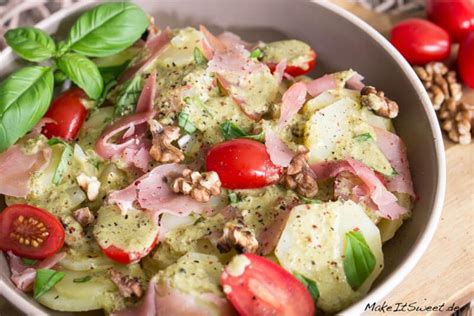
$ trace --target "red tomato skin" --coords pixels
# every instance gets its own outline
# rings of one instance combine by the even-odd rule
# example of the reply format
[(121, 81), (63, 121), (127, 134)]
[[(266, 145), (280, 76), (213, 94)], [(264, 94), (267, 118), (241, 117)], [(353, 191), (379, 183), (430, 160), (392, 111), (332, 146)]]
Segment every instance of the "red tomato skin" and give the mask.
[(150, 253), (156, 245), (158, 240), (158, 235), (150, 246), (145, 252), (141, 253), (129, 253), (113, 245), (109, 246), (106, 248), (101, 247), (101, 251), (109, 258), (119, 263), (124, 264), (129, 264), (138, 262), (144, 257)]
[[(16, 255), (25, 258), (38, 260), (39, 259), (44, 259), (58, 252), (62, 247), (64, 243), (65, 235), (64, 229), (60, 221), (54, 216), (45, 210), (32, 206), (24, 204), (16, 204), (5, 208), (0, 214), (0, 249), (3, 251), (11, 251)], [(13, 223), (21, 216), (28, 218), (32, 218), (44, 224), (48, 233), (48, 237), (42, 237), (43, 241), (39, 247), (28, 246), (20, 243), (10, 235), (13, 231)]]
[(458, 66), (460, 75), (464, 83), (471, 88), (474, 89), (474, 31), (471, 31), (460, 44), (458, 55)]
[[(317, 55), (315, 51), (311, 49), (311, 58), (309, 62), (307, 62), (307, 65), (304, 70), (302, 67), (287, 65), (284, 72), (289, 75), (293, 77), (296, 77), (310, 73), (315, 67), (316, 63)], [(267, 63), (267, 65), (273, 74), (275, 70), (277, 65), (276, 63)]]
[(206, 167), (208, 171), (213, 171), (217, 172), (223, 187), (229, 189), (246, 189), (263, 187), (274, 183), (278, 180), (281, 169), (273, 164), (264, 144), (254, 140), (246, 139), (233, 139), (214, 146), (208, 153), (206, 161)]
[(250, 262), (241, 275), (235, 276), (228, 273), (227, 268), (221, 277), (221, 284), (224, 288), (227, 298), (232, 304), (241, 316), (262, 316), (273, 315), (296, 316), (311, 316), (315, 315), (315, 309), (313, 300), (309, 292), (304, 285), (291, 274), (275, 263), (263, 257), (253, 254), (243, 254)]
[(87, 110), (82, 103), (81, 100), (87, 98), (86, 94), (79, 88), (72, 88), (56, 98), (45, 115), (45, 118), (53, 119), (56, 123), (47, 123), (43, 128), (42, 132), (47, 138), (57, 137), (67, 141), (75, 139), (79, 131), (82, 126), (87, 115)]
[(454, 42), (460, 42), (469, 32), (474, 31), (474, 4), (469, 0), (426, 0), (426, 8), (428, 19), (448, 32), (451, 36)]
[(451, 40), (449, 35), (446, 31), (434, 24), (428, 21), (420, 19), (407, 19), (395, 25), (391, 32), (390, 41), (411, 65), (423, 65), (429, 62), (443, 60), (449, 56), (451, 49)]

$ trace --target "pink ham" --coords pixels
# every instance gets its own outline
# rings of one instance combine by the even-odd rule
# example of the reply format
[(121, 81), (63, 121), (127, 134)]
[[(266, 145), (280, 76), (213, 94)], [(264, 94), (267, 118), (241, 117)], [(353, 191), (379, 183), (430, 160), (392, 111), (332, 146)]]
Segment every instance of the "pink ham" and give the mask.
[(407, 157), (406, 148), (400, 137), (383, 129), (374, 127), (376, 133), (378, 146), (390, 163), (392, 167), (396, 170), (397, 174), (394, 176), (387, 178), (387, 188), (391, 191), (395, 192), (406, 193), (415, 198), (415, 194)]
[(210, 32), (207, 28), (202, 25), (200, 25), (200, 30), (204, 37), (201, 43), (203, 47), (205, 57), (209, 60), (211, 60), (216, 52), (224, 52), (226, 49), (226, 45), (218, 38)]
[(149, 149), (143, 144), (138, 148), (126, 148), (121, 156), (122, 158), (128, 166), (132, 166), (138, 169), (144, 173), (148, 172), (150, 164), (153, 160), (149, 153)]
[(328, 90), (334, 89), (337, 87), (337, 83), (335, 78), (333, 74), (327, 74), (322, 77), (313, 80), (306, 84), (307, 90), (309, 94), (313, 97), (315, 97), (324, 92)]
[(11, 272), (11, 279), (15, 286), (21, 290), (27, 292), (32, 290), (33, 283), (36, 275), (36, 269), (48, 269), (53, 267), (61, 260), (65, 257), (66, 253), (59, 253), (49, 257), (38, 263), (32, 266), (27, 266), (22, 263), (21, 258), (17, 256), (10, 252), (8, 252), (9, 264)]
[(279, 127), (281, 128), (286, 126), (291, 120), (296, 113), (300, 110), (304, 103), (306, 99), (307, 89), (305, 83), (299, 82), (294, 84), (283, 94), (281, 110), (279, 122)]
[(265, 132), (265, 143), (266, 149), (273, 163), (278, 166), (287, 167), (290, 163), (293, 158), (296, 154), (288, 148), (288, 147), (269, 127)]
[(48, 165), (51, 155), (51, 151), (49, 147), (45, 147), (34, 154), (30, 155), (25, 154), (19, 145), (14, 145), (6, 151), (0, 154), (0, 194), (18, 197), (25, 197), (29, 194), (29, 189), (28, 185), (30, 177), (33, 173), (41, 170)]
[(362, 89), (366, 85), (361, 81), (365, 78), (363, 76), (356, 72), (346, 81), (346, 86), (350, 89), (361, 91)]
[(267, 227), (264, 230), (257, 238), (259, 242), (259, 247), (256, 253), (263, 256), (270, 254), (275, 248), (277, 244), (284, 229), (290, 214), (290, 210), (288, 209), (279, 213), (275, 218), (273, 222)]
[(124, 72), (120, 77), (118, 81), (120, 84), (132, 78), (136, 75), (141, 73), (151, 65), (154, 61), (164, 50), (168, 45), (170, 41), (171, 37), (171, 32), (168, 28), (167, 30), (161, 31), (156, 35), (149, 38), (145, 44), (145, 48), (147, 52), (146, 57), (139, 61), (138, 61), (124, 71)]
[(136, 201), (141, 208), (149, 210), (155, 214), (159, 214), (167, 212), (175, 215), (186, 216), (193, 212), (201, 213), (200, 212), (209, 210), (212, 208), (210, 203), (204, 203), (198, 202), (189, 196), (177, 194), (171, 191), (168, 184), (166, 182), (166, 178), (171, 177), (175, 177), (180, 174), (187, 166), (176, 164), (164, 164), (155, 168), (150, 172), (137, 179), (128, 187), (122, 190), (111, 193), (108, 200), (111, 203), (117, 204), (124, 214), (128, 208), (133, 205)]
[(374, 171), (361, 162), (349, 158), (344, 161), (334, 161), (315, 164), (310, 166), (318, 178), (334, 177), (339, 173), (343, 171), (348, 171), (359, 177), (364, 183), (366, 185), (372, 201), (376, 205), (382, 217), (389, 219), (396, 219), (401, 215), (407, 212), (407, 210), (400, 206), (397, 202), (396, 196), (388, 190), (374, 172)]
[(227, 32), (229, 31), (221, 33), (218, 37), (222, 44), (223, 43), (225, 47), (234, 47), (238, 45), (240, 45), (244, 47), (248, 50), (250, 50), (255, 47), (255, 44), (250, 43), (243, 40), (236, 34), (231, 32)]
[(281, 83), (283, 79), (285, 74), (285, 70), (287, 65), (287, 61), (286, 59), (283, 59), (276, 65), (275, 69), (274, 74), (273, 74), (279, 85)]
[(138, 100), (135, 112), (137, 113), (148, 112), (153, 110), (153, 106), (156, 93), (156, 85), (157, 73), (155, 69), (149, 76), (145, 82), (143, 89)]

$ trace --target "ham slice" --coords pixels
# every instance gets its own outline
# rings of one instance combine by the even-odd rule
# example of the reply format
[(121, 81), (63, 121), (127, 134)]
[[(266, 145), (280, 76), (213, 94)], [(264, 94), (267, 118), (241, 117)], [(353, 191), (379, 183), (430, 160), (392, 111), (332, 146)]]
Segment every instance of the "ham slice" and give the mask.
[(29, 189), (28, 185), (30, 177), (33, 173), (41, 170), (48, 165), (51, 157), (51, 150), (47, 145), (36, 153), (29, 155), (25, 154), (19, 145), (14, 145), (6, 151), (0, 154), (0, 194), (2, 194), (17, 197), (25, 197), (29, 194)]
[(343, 171), (348, 171), (359, 177), (364, 183), (366, 185), (372, 201), (376, 205), (381, 216), (388, 219), (397, 219), (401, 215), (407, 212), (407, 210), (398, 204), (396, 196), (388, 190), (377, 176), (374, 171), (362, 163), (350, 158), (346, 159), (348, 160), (326, 162), (310, 165), (311, 169), (315, 172), (316, 176), (321, 179), (329, 177), (334, 177), (339, 173)]
[(210, 32), (207, 28), (202, 25), (200, 25), (200, 30), (204, 37), (201, 43), (203, 47), (205, 57), (209, 60), (211, 60), (216, 52), (224, 52), (226, 49), (226, 45), (218, 38)]
[(285, 70), (287, 66), (287, 61), (286, 59), (282, 59), (276, 66), (273, 74), (279, 84), (281, 83), (283, 79), (285, 74)]
[(406, 151), (406, 147), (400, 137), (383, 129), (374, 127), (376, 133), (378, 146), (390, 163), (392, 167), (396, 170), (397, 174), (394, 176), (387, 178), (387, 188), (391, 191), (395, 192), (406, 193), (415, 198), (416, 196), (414, 190)]
[(108, 203), (116, 203), (124, 214), (136, 201), (141, 208), (151, 211), (155, 215), (163, 213), (169, 213), (182, 216), (186, 216), (193, 212), (198, 213), (212, 209), (210, 202), (205, 203), (199, 202), (186, 195), (177, 194), (172, 191), (166, 181), (167, 177), (175, 177), (180, 174), (187, 166), (176, 164), (164, 164), (155, 168), (150, 172), (137, 179), (128, 187), (122, 190), (113, 192), (109, 195)]
[(280, 139), (276, 133), (275, 133), (270, 128), (265, 131), (265, 143), (266, 149), (273, 163), (278, 166), (287, 167), (290, 163), (293, 158), (296, 154), (288, 148), (288, 146)]
[(313, 80), (306, 84), (307, 90), (309, 94), (313, 97), (315, 97), (324, 92), (328, 90), (334, 89), (337, 87), (337, 83), (334, 75), (332, 74), (327, 74), (319, 78)]
[(31, 291), (36, 274), (36, 269), (48, 269), (53, 267), (61, 260), (65, 257), (66, 253), (59, 253), (49, 257), (38, 263), (33, 266), (27, 266), (22, 263), (21, 258), (17, 256), (10, 252), (8, 252), (9, 264), (11, 272), (11, 279), (15, 286), (21, 290), (25, 292)]
[(145, 49), (147, 52), (146, 57), (141, 60), (136, 62), (131, 66), (127, 68), (117, 81), (120, 83), (122, 83), (132, 78), (136, 75), (141, 73), (151, 65), (154, 61), (164, 50), (168, 45), (170, 41), (171, 37), (171, 31), (168, 29), (159, 32), (157, 35), (148, 38), (145, 44)]
[(362, 89), (366, 85), (361, 81), (365, 78), (363, 76), (356, 72), (354, 72), (354, 73), (346, 82), (346, 86), (350, 89), (361, 91)]
[(290, 213), (290, 209), (286, 209), (278, 214), (275, 218), (272, 224), (265, 228), (265, 230), (258, 236), (259, 246), (257, 250), (257, 254), (264, 256), (270, 254), (275, 248), (278, 242), (289, 217)]
[(291, 120), (296, 113), (300, 110), (304, 103), (306, 99), (307, 90), (306, 86), (303, 82), (299, 82), (294, 84), (283, 94), (282, 99), (281, 114), (280, 112), (279, 127), (281, 128), (285, 127)]
[(144, 173), (148, 172), (150, 164), (153, 160), (149, 153), (149, 147), (143, 144), (138, 148), (127, 148), (123, 151), (122, 158), (128, 166), (131, 166), (135, 167)]

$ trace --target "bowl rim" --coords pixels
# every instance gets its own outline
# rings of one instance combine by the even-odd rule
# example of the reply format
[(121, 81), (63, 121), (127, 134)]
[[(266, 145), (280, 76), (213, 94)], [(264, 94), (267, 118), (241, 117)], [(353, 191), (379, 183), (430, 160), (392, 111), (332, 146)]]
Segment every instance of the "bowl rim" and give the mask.
[[(363, 313), (365, 306), (369, 303), (378, 302), (390, 293), (395, 287), (401, 283), (415, 266), (427, 249), (433, 237), (440, 219), (445, 197), (446, 183), (446, 165), (443, 139), (437, 118), (428, 95), (413, 69), (400, 53), (394, 48), (386, 38), (367, 23), (347, 10), (326, 0), (304, 0), (325, 8), (346, 19), (373, 39), (387, 51), (405, 74), (416, 91), (419, 97), (429, 123), (435, 147), (438, 174), (433, 207), (425, 229), (415, 242), (406, 260), (401, 264), (376, 288), (358, 301), (339, 313), (343, 315), (355, 315)], [(30, 301), (26, 295), (17, 291), (0, 279), (0, 294), (22, 311), (28, 314), (41, 315), (47, 315)], [(87, 0), (72, 5), (53, 14), (34, 26), (44, 30), (51, 24), (60, 20), (79, 10), (88, 7), (94, 0)], [(6, 48), (0, 55), (0, 62), (13, 53), (11, 48)]]

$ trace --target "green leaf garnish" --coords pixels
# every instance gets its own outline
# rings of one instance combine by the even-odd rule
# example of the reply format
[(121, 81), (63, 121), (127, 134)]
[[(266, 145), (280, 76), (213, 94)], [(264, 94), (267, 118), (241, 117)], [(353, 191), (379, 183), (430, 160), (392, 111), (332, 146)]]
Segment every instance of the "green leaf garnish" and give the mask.
[(88, 275), (86, 276), (85, 276), (81, 278), (74, 278), (73, 281), (75, 283), (84, 283), (90, 281), (92, 278), (92, 276)]
[(259, 59), (263, 57), (263, 51), (259, 48), (255, 48), (250, 54), (250, 58), (255, 59)]
[(50, 139), (49, 139), (47, 143), (50, 147), (51, 146), (58, 144), (65, 144), (65, 142), (63, 140), (59, 138), (54, 137)]
[(220, 125), (221, 131), (225, 140), (228, 140), (236, 138), (243, 138), (252, 139), (260, 142), (264, 141), (264, 135), (265, 135), (263, 131), (261, 133), (254, 135), (250, 135), (245, 132), (232, 122), (228, 121), (226, 121)]
[(301, 201), (305, 203), (303, 204), (320, 204), (321, 202), (321, 200), (308, 198), (301, 195), (298, 196)]
[(206, 65), (208, 62), (207, 58), (204, 55), (201, 50), (197, 47), (195, 47), (193, 51), (193, 55), (195, 63), (198, 65)]
[(308, 290), (312, 297), (315, 303), (318, 299), (320, 295), (319, 291), (315, 282), (316, 281), (310, 280), (312, 279), (307, 278), (302, 275), (298, 273), (295, 273), (294, 275), (299, 281), (303, 283)]
[(130, 46), (137, 40), (138, 40), (148, 27), (149, 22), (145, 13), (141, 8), (134, 4), (129, 2), (115, 2), (113, 3), (106, 3), (98, 6), (80, 16), (71, 29), (65, 45), (69, 49), (86, 56), (97, 57), (102, 57), (111, 55), (119, 52)]
[(348, 282), (354, 291), (360, 288), (360, 287), (370, 275), (375, 268), (376, 258), (368, 245), (364, 237), (360, 231), (350, 231), (345, 234), (345, 254), (343, 262), (344, 271)]
[(63, 279), (65, 275), (65, 273), (61, 271), (57, 271), (50, 269), (37, 269), (35, 278), (34, 283), (34, 298), (37, 299), (44, 294), (54, 287), (57, 283)]
[(180, 112), (178, 116), (178, 125), (182, 128), (189, 134), (193, 134), (197, 129), (192, 122), (189, 121), (189, 114), (188, 114), (184, 112)]
[(228, 195), (229, 202), (230, 204), (234, 204), (239, 202), (239, 198), (237, 194), (238, 193), (233, 192), (229, 192)]
[(373, 138), (371, 134), (369, 133), (363, 133), (365, 134), (361, 134), (354, 137), (354, 141), (355, 140), (359, 142), (367, 141), (368, 140), (372, 140)]
[(21, 69), (12, 74), (0, 84), (0, 152), (5, 150), (34, 127), (45, 114), (51, 102), (52, 98), (54, 83), (54, 77), (51, 67), (30, 66)]
[(61, 181), (63, 177), (64, 173), (67, 168), (68, 164), (71, 159), (73, 155), (73, 152), (72, 147), (67, 144), (65, 144), (64, 149), (62, 153), (57, 166), (52, 180), (53, 184), (58, 185)]
[(39, 29), (32, 27), (22, 27), (9, 30), (4, 36), (7, 43), (15, 52), (18, 55), (24, 59), (34, 62), (41, 62), (53, 56), (56, 50), (56, 46), (52, 38), (45, 32)]
[(137, 103), (140, 95), (142, 91), (144, 82), (140, 75), (136, 75), (135, 77), (129, 80), (124, 83), (117, 99), (115, 107), (115, 115), (122, 116), (134, 112)]
[(28, 266), (31, 266), (37, 263), (37, 260), (25, 258), (21, 258), (22, 263)]

